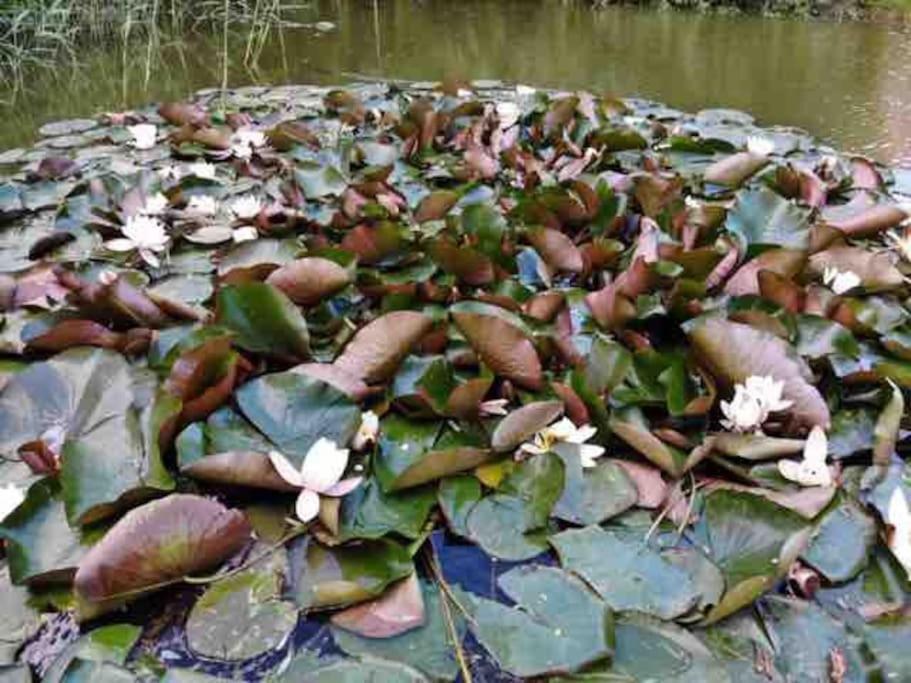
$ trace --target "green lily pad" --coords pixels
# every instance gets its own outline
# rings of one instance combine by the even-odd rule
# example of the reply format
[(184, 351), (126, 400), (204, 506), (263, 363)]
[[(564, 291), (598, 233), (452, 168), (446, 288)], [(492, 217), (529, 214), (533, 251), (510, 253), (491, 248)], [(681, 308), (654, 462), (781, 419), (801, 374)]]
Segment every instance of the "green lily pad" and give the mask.
[(746, 247), (770, 246), (797, 249), (806, 249), (809, 245), (809, 212), (801, 208), (767, 188), (741, 190), (737, 193), (735, 206), (728, 214), (725, 227), (740, 239)]
[(268, 284), (255, 281), (221, 288), (217, 296), (218, 323), (236, 334), (236, 344), (246, 350), (295, 359), (307, 359), (310, 355), (309, 335), (306, 322), (301, 313), (284, 293)]
[(563, 567), (581, 577), (596, 590), (606, 603), (618, 611), (631, 610), (653, 615), (669, 621), (688, 612), (697, 604), (700, 596), (697, 585), (686, 568), (664, 558), (659, 551), (649, 546), (641, 537), (602, 529), (596, 526), (590, 526), (583, 529), (565, 531), (550, 537), (550, 542), (556, 549)]
[(299, 467), (311, 447), (321, 438), (326, 438), (341, 446), (347, 445), (360, 424), (360, 410), (347, 395), (325, 382), (299, 373), (289, 371), (265, 375), (246, 384), (236, 392), (237, 403), (244, 415), (285, 455)]
[(817, 529), (802, 556), (803, 560), (822, 574), (825, 578), (834, 583), (848, 581), (862, 571), (867, 563), (868, 555), (876, 541), (877, 528), (874, 519), (853, 499), (841, 493), (819, 521)]
[[(446, 598), (430, 583), (422, 580), (421, 584), (426, 616), (424, 625), (400, 635), (389, 638), (367, 638), (336, 627), (331, 628), (336, 645), (348, 654), (359, 657), (369, 656), (405, 664), (421, 671), (434, 680), (453, 680), (458, 672), (458, 666), (454, 653), (450, 632), (445, 619), (441, 601)], [(452, 605), (449, 610), (457, 636), (460, 642), (467, 631), (466, 618)]]
[[(242, 572), (213, 583), (193, 606), (186, 623), (188, 644), (191, 650), (201, 656), (224, 660), (242, 660), (251, 658), (278, 647), (288, 638), (297, 621), (297, 608), (293, 603), (280, 599), (286, 562), (284, 550), (278, 549), (267, 559)], [(251, 553), (263, 552), (263, 547), (256, 546)]]
[(582, 581), (556, 568), (526, 566), (515, 568), (499, 577), (499, 586), (519, 608), (511, 607), (483, 598), (475, 597), (472, 601), (472, 630), (480, 642), (496, 659), (502, 668), (516, 676), (527, 677), (574, 672), (611, 655), (613, 639), (613, 621), (611, 611)]
[(292, 570), (295, 574), (292, 579), (292, 595), (299, 608), (306, 610), (344, 606), (361, 602), (378, 596), (392, 583), (411, 574), (415, 570), (411, 559), (403, 547), (389, 540), (380, 539), (351, 542), (331, 549), (309, 539), (292, 549), (291, 562)]
[(553, 513), (555, 517), (579, 525), (598, 524), (625, 511), (635, 505), (638, 500), (638, 490), (626, 471), (617, 463), (606, 461), (599, 462), (592, 468), (583, 468), (578, 452), (578, 447), (570, 444), (559, 444), (554, 450), (564, 462), (565, 485), (561, 496), (554, 507)]
[(109, 515), (125, 505), (125, 499), (147, 496), (152, 492), (170, 490), (175, 485), (156, 452), (144, 453), (139, 417), (135, 405), (138, 400), (133, 371), (121, 355), (103, 349), (77, 348), (60, 354), (51, 360), (33, 365), (13, 378), (0, 396), (0, 453), (12, 454), (24, 443), (40, 438), (63, 441), (61, 478), (68, 519), (72, 522), (88, 523)]

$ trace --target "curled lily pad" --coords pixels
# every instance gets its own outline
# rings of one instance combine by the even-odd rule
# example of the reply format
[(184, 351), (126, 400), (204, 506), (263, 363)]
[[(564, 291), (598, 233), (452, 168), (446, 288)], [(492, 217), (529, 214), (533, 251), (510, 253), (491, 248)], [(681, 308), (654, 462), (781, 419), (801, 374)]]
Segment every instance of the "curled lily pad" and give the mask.
[(498, 425), (491, 437), (491, 445), (494, 450), (501, 452), (512, 450), (558, 418), (563, 413), (563, 403), (559, 401), (540, 401), (527, 404), (507, 415)]
[(85, 603), (94, 604), (126, 598), (181, 580), (184, 576), (216, 566), (236, 552), (248, 541), (251, 529), (243, 514), (204, 497), (186, 494), (175, 494), (136, 508), (123, 517), (81, 560), (74, 581), (76, 596)]
[(281, 290), (295, 303), (302, 306), (312, 306), (342, 289), (350, 283), (351, 276), (348, 270), (331, 260), (319, 257), (306, 257), (283, 265), (269, 275), (266, 282)]
[(363, 603), (333, 614), (331, 618), (332, 624), (360, 636), (371, 638), (390, 638), (423, 626), (425, 619), (425, 610), (421, 586), (416, 574), (412, 574), (390, 588), (379, 598), (368, 603)]
[(495, 372), (523, 387), (534, 390), (540, 388), (542, 381), (542, 369), (540, 360), (533, 345), (520, 329), (502, 319), (489, 315), (467, 312), (452, 313), (453, 320), (482, 360)]
[(431, 319), (420, 313), (408, 311), (396, 311), (379, 317), (362, 328), (347, 345), (340, 356), (335, 361), (335, 365), (344, 371), (368, 383), (375, 383), (384, 381), (390, 377), (404, 358), (418, 342), (432, 327)]

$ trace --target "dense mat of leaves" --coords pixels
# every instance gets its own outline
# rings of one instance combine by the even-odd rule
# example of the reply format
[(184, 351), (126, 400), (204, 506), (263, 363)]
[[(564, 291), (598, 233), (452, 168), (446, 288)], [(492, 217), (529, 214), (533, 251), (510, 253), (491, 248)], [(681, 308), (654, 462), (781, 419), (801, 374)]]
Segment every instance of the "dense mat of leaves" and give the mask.
[[(799, 130), (758, 128), (744, 113), (711, 109), (692, 116), (651, 102), (480, 84), (357, 85), (345, 90), (293, 87), (200, 93), (194, 101), (52, 125), (37, 148), (0, 154), (5, 179), (0, 184), (0, 533), (0, 680), (196, 680), (216, 678), (407, 681), (539, 677), (642, 681), (908, 680), (911, 627), (911, 469), (904, 460), (905, 393), (911, 386), (908, 195), (884, 167), (825, 148)], [(56, 640), (60, 623), (80, 625)]]

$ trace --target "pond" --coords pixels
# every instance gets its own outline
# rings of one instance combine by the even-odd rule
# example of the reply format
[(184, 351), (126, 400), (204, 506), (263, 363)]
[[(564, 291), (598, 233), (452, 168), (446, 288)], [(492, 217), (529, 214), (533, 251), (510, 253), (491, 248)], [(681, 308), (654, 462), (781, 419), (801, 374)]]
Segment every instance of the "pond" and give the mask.
[[(591, 9), (586, 2), (499, 0), (381, 0), (377, 2), (319, 1), (287, 14), (294, 24), (264, 35), (255, 64), (248, 49), (249, 27), (231, 26), (229, 85), (256, 83), (338, 83), (364, 76), (423, 80), (454, 76), (517, 81), (539, 86), (588, 89), (625, 96), (644, 96), (687, 110), (724, 106), (750, 111), (761, 123), (798, 126), (845, 150), (866, 154), (885, 163), (911, 164), (911, 27), (905, 25), (850, 23), (644, 11), (631, 8)], [(24, 95), (0, 94), (0, 110), (5, 122), (0, 131), (0, 148), (30, 143), (40, 123), (169, 98), (181, 98), (202, 87), (222, 82), (222, 35), (142, 36), (125, 51), (119, 45), (78, 51), (78, 64), (29, 77)], [(324, 32), (300, 24), (332, 21), (334, 28)]]

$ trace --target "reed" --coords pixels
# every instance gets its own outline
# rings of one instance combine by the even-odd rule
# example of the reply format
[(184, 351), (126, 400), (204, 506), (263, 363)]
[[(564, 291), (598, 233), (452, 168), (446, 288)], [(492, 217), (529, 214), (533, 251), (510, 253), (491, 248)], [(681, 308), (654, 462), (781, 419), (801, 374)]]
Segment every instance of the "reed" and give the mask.
[(245, 36), (244, 65), (254, 65), (272, 31), (282, 24), (286, 15), (301, 8), (301, 4), (276, 0), (113, 0), (7, 0), (0, 8), (0, 87), (9, 92), (18, 92), (37, 70), (58, 68), (62, 62), (77, 62), (87, 46), (114, 46), (125, 54), (135, 52), (136, 45), (142, 45), (146, 60), (146, 82), (150, 76), (149, 69), (153, 54), (164, 41), (174, 40), (188, 32), (218, 32), (230, 30)]

